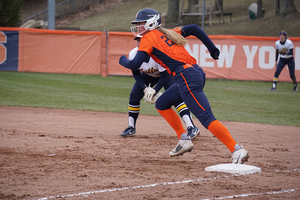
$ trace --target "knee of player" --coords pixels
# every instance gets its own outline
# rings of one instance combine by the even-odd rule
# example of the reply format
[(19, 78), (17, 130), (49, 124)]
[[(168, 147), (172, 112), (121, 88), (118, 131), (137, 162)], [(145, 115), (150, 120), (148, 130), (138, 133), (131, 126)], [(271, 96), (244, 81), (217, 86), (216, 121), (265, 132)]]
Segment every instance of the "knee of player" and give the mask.
[(158, 98), (155, 104), (156, 109), (161, 110), (165, 110), (171, 108), (172, 105), (169, 105), (169, 102), (161, 96), (162, 97)]
[(143, 95), (134, 95), (130, 94), (129, 101), (136, 104), (137, 103), (139, 103), (143, 97)]

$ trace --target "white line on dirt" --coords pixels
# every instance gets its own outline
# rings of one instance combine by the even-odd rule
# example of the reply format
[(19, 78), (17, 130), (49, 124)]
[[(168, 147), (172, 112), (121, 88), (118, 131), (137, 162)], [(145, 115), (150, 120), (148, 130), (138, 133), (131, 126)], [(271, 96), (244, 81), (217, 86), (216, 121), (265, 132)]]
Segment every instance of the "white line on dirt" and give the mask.
[(244, 197), (257, 196), (268, 195), (273, 194), (277, 194), (288, 193), (293, 192), (297, 190), (297, 188), (293, 189), (290, 189), (278, 191), (274, 191), (262, 193), (252, 193), (237, 195), (227, 196), (223, 197), (219, 197), (211, 199), (201, 199), (204, 200), (217, 200), (230, 199)]
[[(201, 178), (192, 180), (180, 181), (173, 182), (157, 183), (147, 185), (128, 187), (117, 188), (101, 190), (95, 191), (83, 192), (75, 194), (61, 195), (52, 196), (48, 197), (45, 197), (37, 199), (38, 200), (45, 200), (59, 198), (63, 198), (79, 196), (87, 196), (93, 194), (109, 192), (120, 191), (128, 190), (133, 189), (137, 189), (153, 187), (165, 185), (172, 185), (177, 184), (190, 183), (200, 181), (205, 181), (214, 180), (222, 178), (227, 178), (230, 176), (216, 176), (218, 177), (206, 178)], [(239, 176), (237, 175), (231, 175), (234, 176)]]
[[(83, 192), (75, 194), (62, 195), (58, 195), (54, 196), (40, 198), (35, 200), (45, 200), (59, 198), (63, 198), (79, 196), (85, 196), (85, 197), (92, 194), (102, 193), (120, 191), (135, 189), (147, 188), (165, 185), (172, 185), (177, 184), (190, 183), (200, 181), (205, 181), (214, 180), (222, 178), (228, 178), (229, 176), (216, 176), (218, 177), (206, 178), (201, 178), (192, 180), (180, 181), (173, 182), (157, 183), (146, 185), (139, 186), (127, 187), (109, 189), (94, 191)], [(290, 189), (279, 191), (274, 191), (270, 192), (253, 194), (253, 193), (238, 195), (223, 197), (213, 198), (216, 199), (228, 199), (241, 197), (258, 196), (269, 194), (288, 193), (293, 192), (299, 188), (294, 188), (296, 189)], [(299, 174), (299, 169), (295, 169), (291, 170), (275, 170), (275, 172), (298, 172)], [(235, 174), (234, 174), (230, 177), (236, 177), (241, 175)]]

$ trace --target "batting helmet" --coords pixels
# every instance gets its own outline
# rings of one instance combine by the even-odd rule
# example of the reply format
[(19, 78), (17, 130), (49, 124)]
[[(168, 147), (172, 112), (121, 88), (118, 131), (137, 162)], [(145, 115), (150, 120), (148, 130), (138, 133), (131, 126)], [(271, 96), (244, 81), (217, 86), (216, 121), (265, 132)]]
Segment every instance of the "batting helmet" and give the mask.
[[(145, 22), (145, 24), (140, 26), (143, 26), (144, 30), (142, 32), (139, 30), (138, 29), (138, 34), (142, 35), (144, 32), (153, 30), (160, 26), (161, 24), (161, 17), (159, 12), (153, 9), (148, 8), (138, 11), (137, 13), (134, 21), (130, 22), (133, 24), (136, 24), (140, 22)], [(132, 31), (135, 36), (137, 34), (135, 33), (138, 28), (138, 26), (134, 26), (136, 27), (131, 27), (131, 31)]]

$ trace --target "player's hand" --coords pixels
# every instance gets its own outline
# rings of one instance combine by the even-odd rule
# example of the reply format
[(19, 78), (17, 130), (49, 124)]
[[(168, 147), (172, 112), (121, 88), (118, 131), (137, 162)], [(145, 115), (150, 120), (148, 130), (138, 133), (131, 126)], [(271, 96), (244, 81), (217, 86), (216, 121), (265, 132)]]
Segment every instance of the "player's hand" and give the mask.
[(153, 96), (154, 96), (156, 92), (155, 89), (153, 89), (150, 85), (149, 83), (149, 86), (144, 89), (144, 100), (149, 103), (153, 103)]
[(217, 49), (213, 49), (210, 53), (211, 56), (214, 60), (218, 60), (219, 58), (220, 53), (219, 49), (215, 48)]

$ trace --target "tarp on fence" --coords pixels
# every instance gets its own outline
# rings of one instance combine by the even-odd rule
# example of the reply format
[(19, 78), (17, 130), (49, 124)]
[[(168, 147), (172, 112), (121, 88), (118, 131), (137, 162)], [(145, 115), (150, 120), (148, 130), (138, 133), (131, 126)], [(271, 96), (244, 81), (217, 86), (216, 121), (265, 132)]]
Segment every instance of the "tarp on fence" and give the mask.
[[(0, 28), (0, 70), (5, 71), (39, 72), (50, 73), (96, 74), (101, 74), (102, 76), (113, 75), (131, 75), (131, 70), (125, 68), (119, 65), (119, 59), (122, 54), (128, 56), (131, 49), (137, 46), (133, 35), (128, 32), (108, 32), (47, 30), (16, 28)], [(192, 56), (196, 58), (198, 65), (203, 68), (208, 78), (217, 78), (241, 80), (272, 81), (276, 67), (275, 64), (275, 42), (280, 38), (276, 37), (262, 37), (217, 35), (219, 36), (209, 36), (221, 52), (219, 60), (215, 61), (211, 57), (205, 46), (196, 37), (188, 37), (186, 48)], [(290, 37), (294, 45), (295, 69), (296, 77), (300, 78), (300, 37)], [(287, 68), (285, 68), (280, 75), (279, 81), (291, 81)]]

